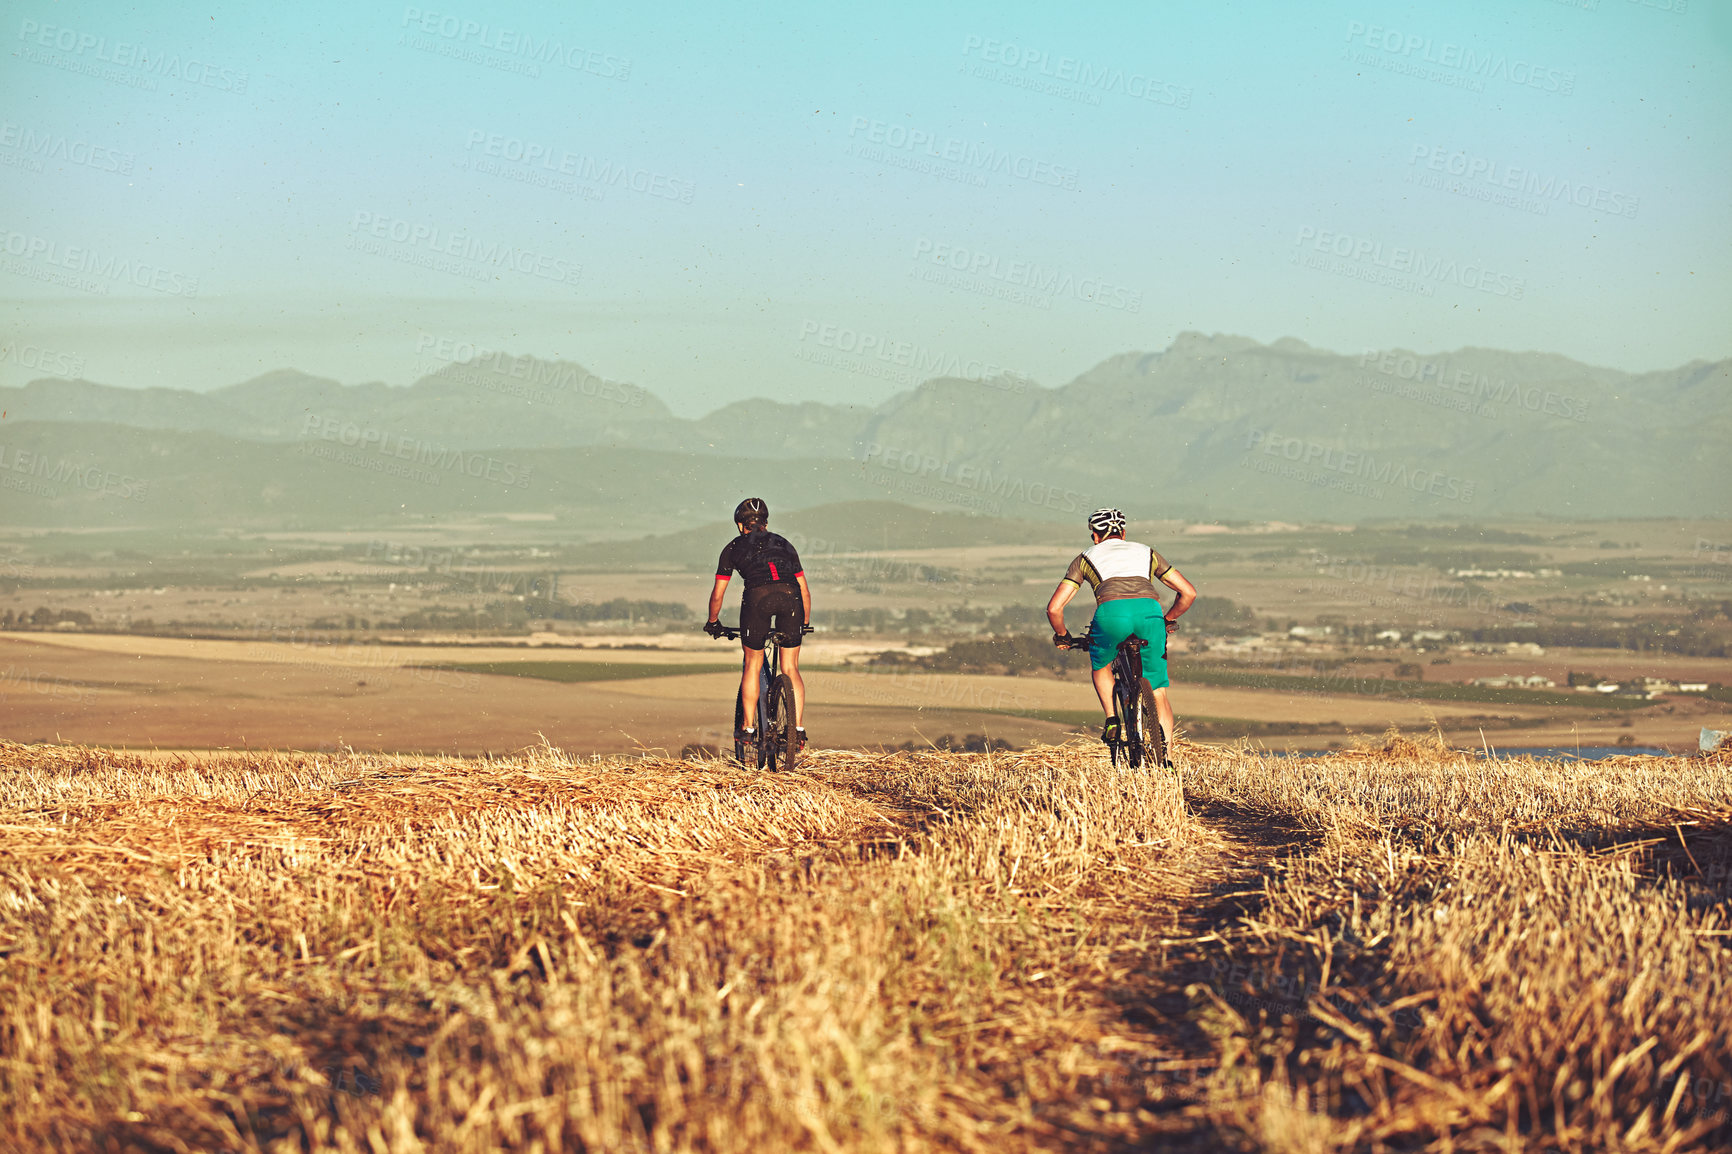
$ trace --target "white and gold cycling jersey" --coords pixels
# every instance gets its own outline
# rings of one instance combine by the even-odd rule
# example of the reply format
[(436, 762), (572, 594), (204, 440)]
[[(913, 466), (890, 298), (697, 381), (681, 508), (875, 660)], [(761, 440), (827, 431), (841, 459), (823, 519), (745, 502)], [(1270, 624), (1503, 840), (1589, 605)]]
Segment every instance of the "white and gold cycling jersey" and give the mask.
[(1078, 555), (1070, 564), (1063, 579), (1079, 586), (1086, 582), (1093, 590), (1097, 603), (1128, 598), (1157, 598), (1154, 582), (1171, 570), (1172, 566), (1152, 547), (1118, 538), (1107, 538)]

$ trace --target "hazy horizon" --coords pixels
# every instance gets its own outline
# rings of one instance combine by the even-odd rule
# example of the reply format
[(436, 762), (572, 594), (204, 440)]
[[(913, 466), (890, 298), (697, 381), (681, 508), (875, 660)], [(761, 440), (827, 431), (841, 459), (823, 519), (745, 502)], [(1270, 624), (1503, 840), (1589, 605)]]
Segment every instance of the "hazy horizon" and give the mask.
[[(798, 21), (687, 9), (566, 14), (528, 3), (148, 14), (106, 2), (19, 8), (9, 20), (0, 174), (13, 206), (0, 255), (1, 384), (72, 374), (115, 386), (212, 389), (285, 367), (346, 382), (409, 383), (433, 368), (420, 344), (433, 338), (572, 362), (646, 388), (686, 415), (749, 397), (876, 404), (918, 381), (835, 369), (818, 334), (833, 325), (931, 361), (974, 361), (1057, 386), (1114, 354), (1163, 349), (1184, 330), (1294, 339), (1345, 354), (1372, 348), (1533, 350), (1636, 373), (1732, 356), (1732, 223), (1722, 201), (1732, 154), (1732, 9), (1534, 2), (1517, 10), (1332, 4), (1299, 12), (1268, 4), (1167, 12), (799, 12)], [(53, 370), (20, 363), (23, 345), (54, 353)]]
[[(1592, 369), (1608, 368), (1637, 375), (1680, 369), (1691, 363), (1715, 363), (1722, 358), (1699, 358), (1676, 365), (1657, 365), (1632, 370), (1583, 362), (1548, 349), (1487, 349), (1483, 346), (1434, 349), (1394, 346), (1349, 350), (1323, 347), (1291, 333), (1268, 339), (1237, 332), (1189, 332), (1179, 333), (1160, 347), (1128, 348), (1105, 354), (1050, 379), (1038, 379), (988, 358), (951, 358), (939, 351), (916, 347), (916, 354), (929, 354), (934, 369), (885, 393), (878, 403), (948, 375), (937, 368), (959, 366), (974, 379), (983, 379), (979, 369), (1002, 369), (1004, 377), (1018, 377), (1040, 388), (1061, 389), (1116, 357), (1165, 352), (1187, 334), (1209, 339), (1247, 339), (1269, 348), (1297, 339), (1319, 355), (1354, 358), (1373, 352), (1410, 354), (1423, 363), (1441, 363), (1466, 353), (1488, 351), (1515, 356), (1559, 356)], [(577, 364), (593, 371), (593, 367), (576, 357), (554, 358), (515, 348), (451, 342), (424, 329), (419, 331), (412, 372), (397, 378), (367, 378), (312, 372), (297, 364), (283, 364), (231, 380), (214, 382), (200, 389), (187, 385), (137, 385), (74, 374), (37, 371), (21, 381), (0, 381), (0, 388), (42, 381), (81, 379), (96, 385), (129, 388), (182, 388), (194, 392), (214, 392), (284, 372), (335, 381), (346, 387), (381, 385), (395, 389), (407, 389), (447, 368), (476, 365), (505, 374), (510, 365), (528, 360)], [(685, 408), (669, 403), (669, 409), (675, 417), (703, 416), (741, 400), (786, 400), (768, 396), (766, 391), (719, 399), (708, 408)], [(863, 397), (795, 397), (797, 401), (835, 402), (844, 400), (867, 405)], [(866, 335), (847, 330), (840, 334), (817, 331), (811, 338), (845, 339)], [(884, 371), (911, 372), (886, 362)], [(647, 388), (646, 392), (664, 401), (668, 399)], [(10, 354), (10, 348), (0, 346), (0, 354)]]

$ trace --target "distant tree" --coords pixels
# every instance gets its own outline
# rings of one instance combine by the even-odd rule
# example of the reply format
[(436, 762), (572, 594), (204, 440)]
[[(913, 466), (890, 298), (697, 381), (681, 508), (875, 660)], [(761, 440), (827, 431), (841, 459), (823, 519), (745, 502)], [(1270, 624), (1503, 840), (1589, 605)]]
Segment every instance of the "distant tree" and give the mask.
[(1183, 618), (1184, 625), (1189, 629), (1205, 633), (1240, 633), (1251, 632), (1257, 629), (1258, 621), (1254, 612), (1225, 597), (1200, 596)]
[(1057, 672), (1084, 667), (1082, 655), (1076, 652), (1056, 649), (1046, 635), (1015, 634), (1008, 636), (957, 641), (939, 653), (918, 657), (911, 657), (899, 651), (889, 651), (873, 658), (874, 665), (900, 665), (947, 672), (981, 672), (1012, 675), (1039, 672)]

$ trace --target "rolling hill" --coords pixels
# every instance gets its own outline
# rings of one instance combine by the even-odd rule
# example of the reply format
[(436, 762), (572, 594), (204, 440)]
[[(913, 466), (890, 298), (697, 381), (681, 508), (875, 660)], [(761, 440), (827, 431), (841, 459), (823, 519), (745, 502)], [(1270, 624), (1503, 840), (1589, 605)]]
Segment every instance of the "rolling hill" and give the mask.
[[(744, 400), (694, 420), (676, 417), (653, 395), (571, 364), (525, 357), (446, 367), (407, 386), (350, 385), (286, 370), (208, 393), (44, 379), (0, 392), (0, 450), (129, 462), (190, 502), (172, 502), (173, 517), (276, 516), (307, 523), (500, 508), (633, 519), (621, 501), (684, 526), (724, 516), (736, 493), (751, 488), (790, 507), (877, 497), (947, 511), (1020, 519), (1071, 520), (1087, 508), (1114, 503), (1145, 517), (1323, 519), (1658, 516), (1719, 514), (1732, 490), (1732, 360), (1635, 375), (1545, 354), (1466, 349), (1446, 354), (1334, 354), (1289, 338), (1266, 345), (1242, 337), (1188, 333), (1161, 352), (1110, 357), (1061, 388), (937, 378), (874, 407)], [(102, 523), (104, 492), (48, 497), (23, 492), (0, 461), (26, 522)]]

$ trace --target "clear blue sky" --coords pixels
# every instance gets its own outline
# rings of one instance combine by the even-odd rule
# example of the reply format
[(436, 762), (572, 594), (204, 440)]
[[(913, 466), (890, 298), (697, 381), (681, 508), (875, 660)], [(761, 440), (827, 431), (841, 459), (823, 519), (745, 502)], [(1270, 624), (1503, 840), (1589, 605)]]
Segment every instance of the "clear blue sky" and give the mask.
[[(1127, 5), (1070, 13), (1049, 4), (927, 6), (450, 4), (137, 4), (16, 0), (5, 4), (0, 242), (1, 383), (73, 371), (103, 383), (211, 388), (286, 366), (343, 379), (406, 383), (467, 343), (572, 360), (651, 389), (688, 414), (749, 395), (877, 403), (924, 363), (982, 362), (1058, 385), (1115, 352), (1161, 348), (1187, 328), (1299, 339), (1348, 353), (1372, 347), (1537, 349), (1631, 370), (1732, 355), (1732, 5), (1722, 0), (1510, 0), (1442, 6), (1375, 3)], [(852, 333), (897, 348), (910, 366), (863, 374), (822, 363)]]

